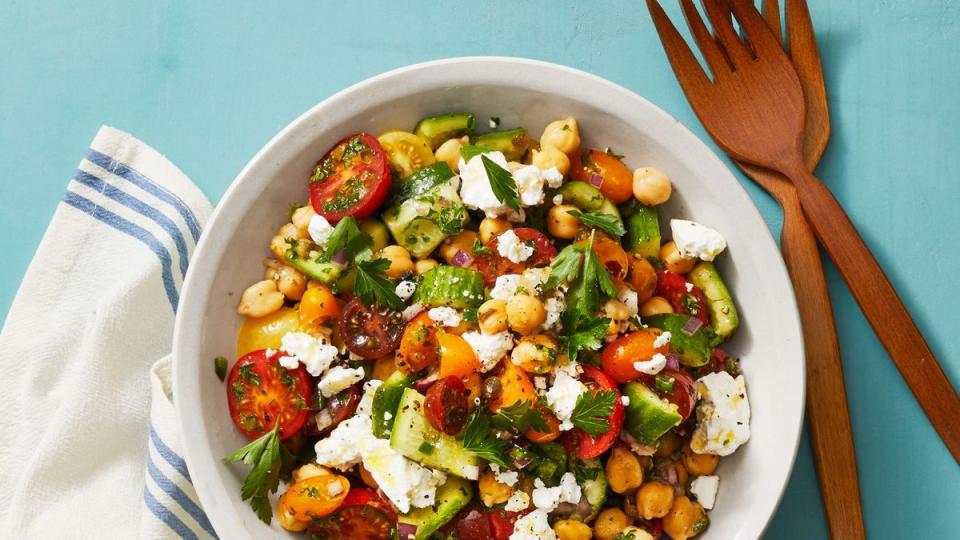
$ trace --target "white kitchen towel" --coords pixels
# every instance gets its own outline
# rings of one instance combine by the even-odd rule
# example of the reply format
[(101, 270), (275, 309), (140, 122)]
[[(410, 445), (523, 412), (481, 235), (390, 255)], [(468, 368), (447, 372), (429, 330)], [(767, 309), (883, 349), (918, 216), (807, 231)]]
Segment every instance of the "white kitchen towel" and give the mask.
[(169, 363), (174, 315), (189, 259), (212, 208), (205, 196), (183, 173), (157, 152), (125, 132), (102, 126), (77, 169), (29, 267), (0, 334), (0, 372), (4, 377), (5, 409), (0, 416), (0, 538), (215, 538), (215, 532), (201, 509), (182, 456), (170, 392)]

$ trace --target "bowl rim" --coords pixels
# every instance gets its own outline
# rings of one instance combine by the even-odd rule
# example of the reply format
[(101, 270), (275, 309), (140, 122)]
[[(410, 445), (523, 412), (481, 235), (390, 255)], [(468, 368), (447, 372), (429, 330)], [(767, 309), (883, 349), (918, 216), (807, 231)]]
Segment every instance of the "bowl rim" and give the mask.
[[(341, 90), (317, 103), (285, 126), (257, 151), (233, 180), (217, 204), (203, 230), (214, 229), (240, 193), (253, 179), (249, 173), (293, 133), (299, 130), (320, 112), (351, 98), (358, 93), (396, 77), (443, 68), (458, 64), (481, 64), (486, 69), (494, 67), (526, 67), (551, 71), (557, 74), (583, 79), (643, 103), (651, 114), (674, 125), (676, 136), (695, 149), (697, 155), (709, 161), (708, 165), (726, 178), (714, 179), (735, 186), (736, 196), (750, 203), (741, 208), (761, 223), (765, 223), (757, 207), (743, 186), (714, 151), (688, 128), (665, 111), (636, 92), (597, 75), (561, 64), (526, 58), (505, 56), (464, 56), (439, 59), (402, 66), (365, 79)], [(182, 412), (199, 391), (199, 381), (183, 376), (188, 371), (180, 359), (191, 355), (187, 336), (192, 334), (190, 326), (201, 320), (206, 302), (191, 302), (193, 290), (203, 278), (203, 266), (217, 263), (219, 259), (204, 261), (207, 247), (218, 235), (202, 233), (193, 254), (181, 294), (182, 300), (176, 315), (173, 338), (173, 397), (183, 454), (197, 494), (218, 534), (224, 534), (208, 509), (214, 506), (218, 493), (214, 493), (214, 485), (200, 480), (196, 472), (204, 469), (197, 466), (203, 458), (195, 453), (188, 434), (203, 432), (199, 419)], [(766, 507), (762, 522), (755, 532), (759, 538), (768, 527), (783, 497), (795, 464), (804, 422), (806, 391), (806, 369), (800, 317), (794, 290), (779, 249), (768, 227), (757, 233), (766, 249), (774, 252), (776, 261), (773, 267), (764, 269), (768, 277), (785, 285), (785, 304), (777, 306), (788, 324), (782, 329), (792, 335), (784, 336), (796, 344), (794, 360), (800, 362), (797, 382), (796, 425), (789, 435), (793, 437), (791, 451), (778, 482), (777, 495)], [(237, 518), (233, 523), (238, 524), (244, 520)]]

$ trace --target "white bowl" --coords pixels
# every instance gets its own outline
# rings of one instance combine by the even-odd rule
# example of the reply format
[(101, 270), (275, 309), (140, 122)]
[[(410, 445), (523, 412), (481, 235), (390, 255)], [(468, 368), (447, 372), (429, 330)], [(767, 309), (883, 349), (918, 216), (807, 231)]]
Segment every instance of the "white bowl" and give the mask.
[(226, 390), (213, 371), (212, 358), (233, 355), (241, 319), (234, 311), (242, 290), (262, 275), (260, 259), (268, 254), (268, 241), (287, 218), (284, 213), (292, 201), (306, 201), (306, 180), (318, 157), (345, 135), (362, 130), (376, 133), (393, 128), (411, 129), (420, 117), (464, 109), (475, 113), (482, 129), (490, 116), (500, 117), (503, 127), (524, 126), (536, 135), (549, 121), (572, 114), (579, 121), (585, 146), (614, 148), (630, 167), (654, 166), (670, 176), (676, 189), (662, 216), (692, 218), (720, 230), (728, 240), (729, 249), (718, 264), (737, 301), (743, 323), (729, 349), (741, 358), (752, 408), (751, 441), (720, 464), (720, 490), (705, 539), (758, 538), (775, 510), (792, 469), (801, 427), (804, 395), (804, 370), (801, 331), (792, 288), (779, 252), (761, 216), (741, 186), (709, 148), (669, 115), (633, 92), (595, 76), (563, 66), (523, 59), (481, 57), (441, 60), (398, 69), (359, 83), (325, 100), (287, 126), (256, 154), (228, 189), (209, 222), (194, 255), (181, 298), (174, 336), (174, 394), (187, 464), (206, 513), (220, 536), (229, 539), (301, 537), (261, 523), (239, 495), (246, 466), (224, 465), (220, 459), (248, 442), (234, 427), (227, 412)]

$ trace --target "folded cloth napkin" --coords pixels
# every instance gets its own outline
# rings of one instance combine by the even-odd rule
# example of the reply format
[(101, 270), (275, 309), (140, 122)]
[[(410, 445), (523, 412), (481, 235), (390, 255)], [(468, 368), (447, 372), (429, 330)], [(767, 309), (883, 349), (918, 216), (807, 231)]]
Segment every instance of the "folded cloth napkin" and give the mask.
[(179, 448), (179, 437), (170, 390), (170, 355), (174, 314), (189, 258), (212, 208), (205, 196), (184, 174), (161, 155), (127, 133), (102, 126), (76, 171), (29, 267), (0, 334), (0, 371), (4, 376), (5, 410), (0, 416), (0, 538), (207, 538), (216, 536), (199, 503)]

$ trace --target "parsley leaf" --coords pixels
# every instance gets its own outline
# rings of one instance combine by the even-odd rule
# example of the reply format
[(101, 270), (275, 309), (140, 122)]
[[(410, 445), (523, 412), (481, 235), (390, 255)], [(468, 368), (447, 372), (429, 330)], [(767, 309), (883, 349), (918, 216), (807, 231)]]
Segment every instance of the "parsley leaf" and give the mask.
[(497, 437), (492, 431), (489, 419), (481, 413), (481, 408), (477, 407), (470, 415), (464, 430), (463, 441), (464, 448), (468, 451), (479, 457), (504, 467), (508, 466), (506, 458), (510, 448), (510, 443)]
[(492, 147), (484, 145), (462, 145), (460, 151), (461, 157), (466, 163), (472, 158), (480, 154), (497, 151)]
[(607, 418), (613, 413), (615, 400), (617, 399), (617, 392), (613, 390), (608, 390), (595, 393), (588, 391), (578, 396), (571, 421), (574, 425), (591, 435), (598, 436), (610, 430), (611, 426)]
[(498, 429), (508, 430), (512, 430), (518, 433), (524, 433), (531, 428), (540, 433), (549, 433), (550, 429), (543, 415), (541, 410), (533, 406), (533, 402), (529, 400), (522, 400), (506, 407), (501, 407), (497, 413), (491, 418), (491, 424)]
[(580, 321), (577, 325), (575, 331), (565, 338), (568, 352), (568, 356), (571, 362), (576, 361), (578, 356), (579, 352), (585, 349), (596, 350), (600, 348), (603, 344), (603, 340), (611, 319), (603, 317), (604, 318), (591, 318), (584, 321)]
[(578, 211), (570, 211), (569, 213), (578, 219), (585, 225), (592, 228), (599, 229), (607, 233), (619, 237), (627, 233), (621, 220), (612, 215), (596, 212), (592, 212), (582, 213)]
[(397, 309), (403, 308), (404, 304), (396, 293), (394, 284), (381, 275), (390, 267), (390, 261), (382, 259), (358, 262), (357, 267), (356, 279), (354, 288), (356, 295), (360, 297), (363, 303), (368, 306), (376, 304)]
[(268, 498), (269, 494), (277, 491), (281, 474), (285, 463), (290, 461), (292, 456), (281, 444), (278, 432), (279, 422), (272, 430), (222, 460), (227, 463), (240, 462), (253, 466), (244, 481), (241, 488), (241, 496), (243, 500), (247, 500), (260, 519), (267, 524), (271, 522), (273, 514), (271, 504)]
[(579, 275), (582, 260), (583, 248), (575, 245), (569, 245), (559, 252), (553, 260), (551, 264), (549, 277), (545, 285), (545, 289), (554, 289), (560, 285), (574, 281)]
[(492, 255), (493, 251), (489, 248), (480, 243), (479, 239), (475, 239), (472, 248), (472, 252), (477, 255)]
[(355, 218), (348, 216), (339, 221), (331, 233), (327, 241), (326, 247), (317, 262), (329, 262), (336, 253), (343, 251), (347, 260), (351, 260), (355, 257), (370, 250), (373, 242), (371, 236), (359, 229)]
[(480, 156), (491, 187), (496, 198), (502, 203), (516, 211), (520, 211), (520, 203), (516, 183), (511, 173), (484, 155)]

